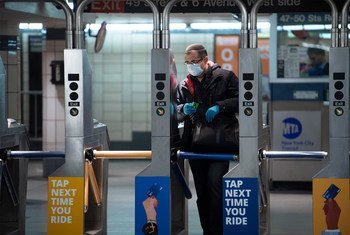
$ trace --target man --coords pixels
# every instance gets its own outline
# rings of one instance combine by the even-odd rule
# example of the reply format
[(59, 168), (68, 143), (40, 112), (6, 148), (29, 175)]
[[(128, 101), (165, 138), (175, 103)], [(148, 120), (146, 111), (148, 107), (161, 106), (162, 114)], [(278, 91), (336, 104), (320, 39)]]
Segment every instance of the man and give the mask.
[[(199, 123), (207, 124), (214, 123), (225, 123), (229, 128), (233, 127), (237, 121), (234, 114), (238, 113), (238, 78), (230, 71), (220, 68), (220, 66), (209, 61), (206, 49), (202, 44), (192, 44), (187, 47), (185, 51), (185, 64), (189, 73), (186, 79), (179, 83), (177, 90), (177, 108), (179, 121), (184, 121), (184, 129), (182, 137), (182, 150), (189, 151), (221, 152), (220, 148), (201, 146), (201, 149), (194, 149), (192, 128)], [(190, 165), (194, 179), (195, 186), (197, 194), (197, 204), (200, 220), (204, 235), (222, 235), (223, 231), (222, 214), (222, 178), (228, 171), (229, 165), (229, 161), (212, 160), (189, 160)], [(238, 146), (232, 146), (224, 152), (232, 151)], [(225, 139), (229, 139), (233, 136), (225, 136)]]
[(329, 64), (326, 59), (326, 57), (325, 50), (318, 48), (308, 48), (307, 52), (310, 62), (309, 69), (308, 67), (308, 72), (309, 76), (321, 76), (328, 75), (329, 73)]

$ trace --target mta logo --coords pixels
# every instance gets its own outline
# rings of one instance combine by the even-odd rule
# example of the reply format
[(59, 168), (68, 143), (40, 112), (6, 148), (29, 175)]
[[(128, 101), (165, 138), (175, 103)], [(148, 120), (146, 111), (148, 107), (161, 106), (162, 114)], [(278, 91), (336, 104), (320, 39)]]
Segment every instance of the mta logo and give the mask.
[(283, 132), (283, 136), (288, 139), (294, 139), (298, 137), (302, 132), (302, 126), (300, 122), (300, 121), (295, 118), (291, 118), (291, 117), (283, 120), (284, 126)]

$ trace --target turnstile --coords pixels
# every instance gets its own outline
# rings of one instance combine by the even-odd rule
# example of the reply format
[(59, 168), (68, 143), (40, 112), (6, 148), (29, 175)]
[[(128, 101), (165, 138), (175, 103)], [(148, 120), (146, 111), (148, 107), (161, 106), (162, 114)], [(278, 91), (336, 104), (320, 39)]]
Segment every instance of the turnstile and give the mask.
[[(242, 13), (242, 21), (241, 40), (243, 47), (240, 52), (240, 128), (241, 132), (240, 143), (240, 162), (223, 180), (224, 196), (223, 200), (224, 211), (224, 234), (259, 234), (259, 222), (262, 222), (262, 231), (268, 231), (268, 220), (268, 188), (262, 186), (268, 180), (265, 161), (262, 152), (269, 144), (269, 127), (262, 127), (262, 107), (259, 89), (261, 82), (258, 75), (259, 61), (259, 53), (256, 48), (256, 15), (258, 7), (263, 3), (258, 1), (252, 12), (253, 18), (251, 22), (251, 33), (255, 35), (251, 36), (252, 47), (248, 49), (248, 16), (244, 5), (239, 1), (234, 1), (239, 7)], [(173, 192), (177, 190), (171, 178), (170, 170), (171, 150), (175, 147), (172, 142), (170, 106), (172, 97), (170, 84), (171, 68), (168, 61), (170, 57), (169, 40), (169, 12), (178, 0), (173, 0), (168, 3), (164, 9), (163, 15), (162, 44), (162, 48), (153, 48), (152, 53), (152, 163), (136, 177), (135, 204), (136, 211), (135, 234), (142, 234), (142, 228), (147, 221), (147, 214), (143, 205), (150, 197), (158, 199), (157, 214), (158, 234), (188, 234), (187, 219), (187, 203), (182, 201), (177, 202), (178, 198), (173, 196)], [(236, 213), (236, 208), (229, 208), (225, 205), (225, 201), (230, 205), (231, 200), (242, 204), (249, 200), (250, 210), (253, 214), (249, 221), (250, 226), (255, 233), (243, 233), (236, 225), (246, 219), (239, 218), (234, 215), (230, 217), (230, 213)], [(252, 192), (250, 198), (240, 198), (236, 200), (232, 195), (236, 195), (233, 185), (242, 185), (235, 180), (242, 182), (244, 176), (249, 182), (244, 187)], [(249, 92), (244, 83), (250, 83)], [(159, 91), (159, 83), (165, 88)], [(259, 221), (260, 213), (265, 215)], [(172, 207), (173, 203), (177, 203), (177, 207)], [(177, 220), (182, 226), (173, 222)], [(231, 194), (231, 199), (225, 196)]]
[[(22, 159), (9, 161), (1, 158), (0, 163), (0, 234), (16, 234), (20, 235), (25, 233), (25, 216), (27, 185), (28, 164), (28, 160)], [(17, 122), (13, 119), (7, 119), (7, 81), (5, 69), (1, 57), (0, 58), (0, 151), (2, 152), (8, 149), (21, 150), (25, 150), (29, 148), (29, 144), (25, 127)]]
[(344, 4), (342, 11), (340, 36), (338, 26), (338, 10), (334, 3), (330, 0), (328, 1), (332, 9), (331, 47), (329, 53), (329, 73), (330, 75), (329, 86), (329, 160), (328, 165), (314, 176), (313, 181), (313, 223), (314, 235), (331, 235), (350, 234), (350, 229), (348, 220), (350, 209), (350, 161), (349, 157), (350, 125), (350, 110), (349, 106), (350, 94), (350, 49), (348, 45), (348, 15), (350, 0)]
[[(64, 53), (64, 57), (65, 109), (65, 163), (60, 167), (49, 177), (48, 184), (48, 234), (64, 233), (69, 234), (107, 234), (107, 206), (108, 160), (104, 159), (99, 159), (93, 162), (86, 163), (85, 154), (85, 149), (90, 149), (107, 150), (109, 147), (109, 141), (107, 127), (92, 118), (92, 71), (86, 51), (83, 47), (82, 13), (86, 5), (92, 2), (84, 0), (78, 6), (75, 19), (76, 26), (75, 37), (75, 46), (73, 46), (72, 24), (73, 24), (73, 14), (65, 1), (54, 1), (62, 5), (67, 17), (66, 46)], [(56, 202), (56, 198), (68, 197), (72, 203), (67, 204), (68, 210), (60, 211), (61, 204)], [(91, 182), (95, 194), (89, 193), (88, 188), (83, 186), (89, 184), (88, 175), (93, 179)], [(67, 195), (56, 194), (61, 189), (66, 191)]]

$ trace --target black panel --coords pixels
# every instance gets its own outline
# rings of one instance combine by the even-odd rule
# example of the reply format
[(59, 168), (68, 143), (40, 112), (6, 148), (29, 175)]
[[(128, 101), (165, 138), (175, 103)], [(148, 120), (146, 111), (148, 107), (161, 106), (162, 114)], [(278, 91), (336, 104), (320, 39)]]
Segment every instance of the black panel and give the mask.
[(156, 95), (157, 99), (159, 100), (163, 100), (165, 98), (165, 94), (162, 92), (158, 92)]
[(158, 81), (165, 81), (166, 79), (166, 74), (162, 73), (156, 73), (155, 76), (155, 80)]
[(73, 90), (74, 91), (78, 89), (78, 84), (76, 82), (72, 82), (69, 86), (71, 90)]
[(72, 92), (72, 94), (71, 92), (69, 96), (71, 100), (77, 100), (79, 96), (78, 97), (78, 93), (74, 92)]
[(343, 101), (334, 101), (333, 104), (333, 106), (345, 106), (345, 102)]
[(329, 86), (328, 82), (326, 83), (311, 83), (313, 84), (305, 83), (274, 83), (270, 84), (271, 90), (271, 99), (275, 101), (280, 100), (312, 100), (310, 99), (296, 99), (294, 96), (294, 91), (313, 91), (318, 93), (318, 97), (315, 99), (311, 99), (313, 100), (324, 101), (328, 100), (328, 91)]
[(158, 82), (156, 85), (156, 88), (159, 90), (163, 90), (165, 86), (166, 85), (162, 82)]
[(334, 95), (335, 99), (340, 100), (341, 100), (345, 97), (344, 96), (343, 92), (339, 91), (337, 91)]
[(345, 80), (345, 73), (334, 73), (333, 75), (333, 79), (336, 80)]
[(247, 90), (251, 90), (253, 88), (253, 84), (251, 82), (247, 82), (244, 84), (244, 88)]
[(251, 92), (247, 92), (244, 94), (244, 98), (247, 100), (251, 100), (253, 98), (253, 94)]
[(254, 80), (254, 73), (244, 73), (243, 76), (243, 80)]
[(344, 86), (343, 82), (339, 81), (335, 82), (334, 86), (337, 90), (341, 90)]
[(79, 81), (79, 74), (68, 74), (68, 81)]

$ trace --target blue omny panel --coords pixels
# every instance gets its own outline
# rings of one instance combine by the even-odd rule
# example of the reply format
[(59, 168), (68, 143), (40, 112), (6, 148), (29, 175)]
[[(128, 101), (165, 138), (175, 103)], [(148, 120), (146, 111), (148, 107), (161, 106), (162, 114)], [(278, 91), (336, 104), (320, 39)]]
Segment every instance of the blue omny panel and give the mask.
[(273, 101), (284, 100), (300, 100), (327, 101), (328, 99), (328, 83), (271, 83), (271, 98)]
[(158, 234), (163, 235), (170, 235), (170, 178), (166, 176), (136, 176), (135, 179), (135, 235), (145, 235), (142, 231), (143, 227), (148, 223), (147, 219), (156, 214), (156, 221), (158, 228)]
[(223, 217), (224, 235), (259, 235), (259, 204), (258, 200), (259, 196), (258, 183), (258, 178), (225, 178), (223, 181)]

